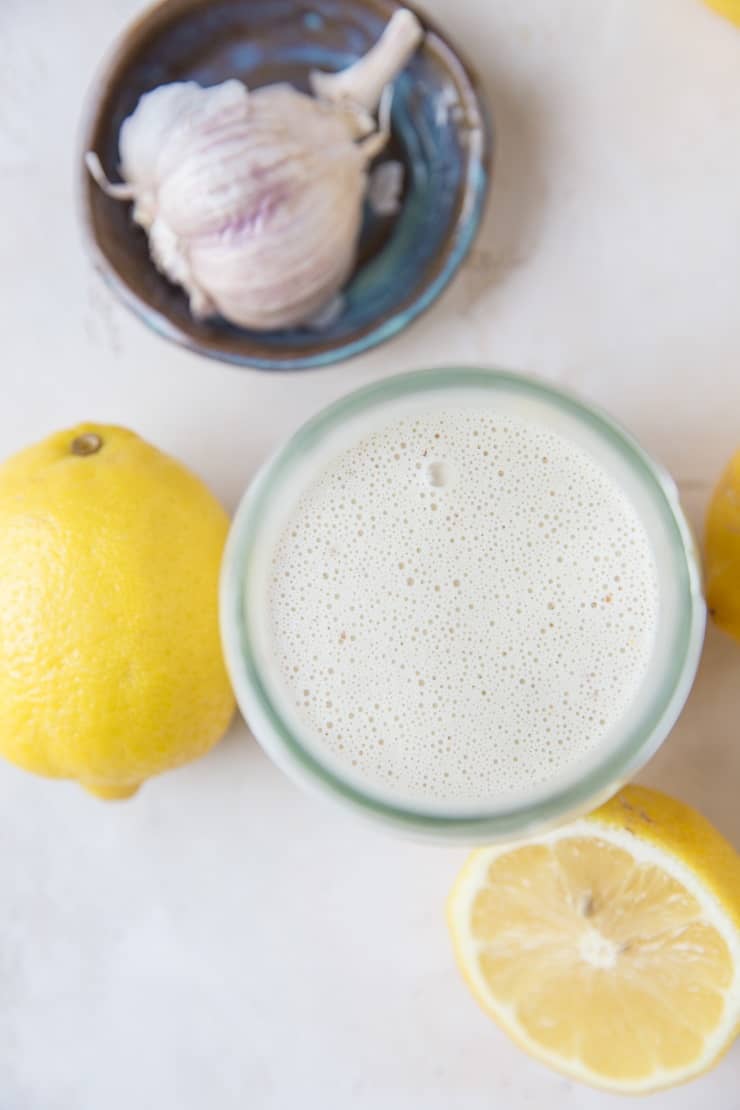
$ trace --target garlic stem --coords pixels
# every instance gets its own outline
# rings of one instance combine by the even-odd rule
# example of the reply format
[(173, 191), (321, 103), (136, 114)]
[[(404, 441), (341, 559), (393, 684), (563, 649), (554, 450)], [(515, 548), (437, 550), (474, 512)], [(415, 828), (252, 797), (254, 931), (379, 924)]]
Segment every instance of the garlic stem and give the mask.
[(85, 162), (90, 174), (106, 195), (118, 200), (131, 200), (136, 198), (136, 189), (133, 185), (125, 183), (111, 183), (104, 171), (98, 155), (92, 151), (85, 153)]
[(370, 112), (375, 112), (384, 89), (403, 68), (423, 37), (423, 28), (414, 14), (405, 8), (394, 13), (378, 41), (367, 53), (351, 66), (335, 74), (329, 74), (318, 71), (312, 72), (310, 80), (313, 92), (322, 99), (337, 102), (348, 101), (361, 106)]

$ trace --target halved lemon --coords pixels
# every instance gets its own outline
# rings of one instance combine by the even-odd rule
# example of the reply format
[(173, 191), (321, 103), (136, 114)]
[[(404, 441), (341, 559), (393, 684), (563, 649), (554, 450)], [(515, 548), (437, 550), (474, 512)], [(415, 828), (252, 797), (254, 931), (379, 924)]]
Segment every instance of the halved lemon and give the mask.
[(481, 1005), (521, 1047), (544, 1063), (580, 1081), (617, 1092), (648, 1092), (686, 1081), (712, 1066), (733, 1041), (740, 1023), (740, 856), (702, 816), (682, 803), (647, 788), (629, 786), (594, 814), (529, 841), (475, 850), (459, 876), (449, 899), (449, 923), (460, 968)]

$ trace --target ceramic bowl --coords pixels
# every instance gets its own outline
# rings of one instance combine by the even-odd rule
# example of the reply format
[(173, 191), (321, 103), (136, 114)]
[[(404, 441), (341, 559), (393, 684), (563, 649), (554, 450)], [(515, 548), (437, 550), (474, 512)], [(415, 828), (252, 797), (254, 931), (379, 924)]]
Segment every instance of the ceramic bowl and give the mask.
[(208, 86), (236, 76), (250, 88), (286, 79), (305, 91), (310, 69), (337, 70), (351, 63), (375, 42), (398, 4), (391, 0), (161, 0), (131, 25), (114, 48), (92, 91), (83, 129), (80, 172), (83, 225), (92, 260), (121, 299), (159, 334), (196, 352), (239, 365), (273, 370), (315, 367), (350, 357), (394, 336), (432, 303), (458, 268), (474, 238), (482, 214), (490, 176), (492, 136), (474, 74), (442, 33), (420, 12), (426, 39), (394, 85), (391, 143), (381, 157), (400, 160), (405, 168), (401, 209), (395, 216), (380, 218), (366, 208), (356, 270), (345, 290), (341, 314), (322, 331), (299, 328), (265, 333), (243, 330), (220, 319), (197, 321), (190, 314), (185, 294), (159, 273), (150, 260), (145, 234), (132, 223), (130, 206), (108, 198), (86, 173), (82, 153), (94, 149), (110, 179), (119, 181), (117, 152), (119, 128), (144, 93), (167, 82), (191, 79)]

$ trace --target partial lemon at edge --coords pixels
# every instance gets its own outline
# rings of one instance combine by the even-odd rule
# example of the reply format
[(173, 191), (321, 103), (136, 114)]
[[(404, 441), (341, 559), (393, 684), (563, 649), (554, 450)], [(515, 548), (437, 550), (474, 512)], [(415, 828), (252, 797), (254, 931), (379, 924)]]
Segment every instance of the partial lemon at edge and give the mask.
[(712, 617), (717, 625), (734, 637), (740, 640), (740, 452), (737, 452), (724, 471), (713, 493), (707, 513), (705, 544), (706, 549), (705, 570), (707, 603)]
[(734, 23), (740, 25), (740, 0), (704, 0), (705, 4)]
[(459, 966), (480, 1004), (520, 1046), (542, 1062), (582, 1082), (613, 1091), (629, 1093), (648, 1092), (688, 1080), (713, 1065), (735, 1038), (740, 1020), (740, 856), (703, 817), (689, 807), (652, 790), (631, 785), (592, 815), (528, 842), (484, 848), (472, 853), (449, 898), (448, 918)]

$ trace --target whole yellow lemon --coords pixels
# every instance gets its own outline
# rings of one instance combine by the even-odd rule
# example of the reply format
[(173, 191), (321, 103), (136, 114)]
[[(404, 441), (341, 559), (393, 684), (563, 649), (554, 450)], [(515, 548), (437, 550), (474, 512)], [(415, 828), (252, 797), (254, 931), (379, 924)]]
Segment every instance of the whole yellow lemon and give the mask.
[(713, 494), (707, 514), (705, 548), (706, 593), (709, 610), (718, 625), (740, 640), (740, 450), (735, 455), (724, 472)]
[(736, 24), (740, 25), (740, 0), (704, 0), (709, 6)]
[(19, 766), (46, 776), (74, 779), (102, 799), (130, 797), (145, 779), (204, 754), (224, 735), (235, 706), (222, 655), (218, 623), (218, 576), (228, 525), (226, 513), (205, 486), (189, 471), (125, 428), (85, 423), (20, 452), (0, 467), (0, 752)]

